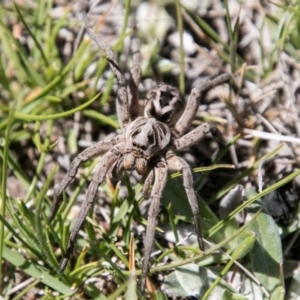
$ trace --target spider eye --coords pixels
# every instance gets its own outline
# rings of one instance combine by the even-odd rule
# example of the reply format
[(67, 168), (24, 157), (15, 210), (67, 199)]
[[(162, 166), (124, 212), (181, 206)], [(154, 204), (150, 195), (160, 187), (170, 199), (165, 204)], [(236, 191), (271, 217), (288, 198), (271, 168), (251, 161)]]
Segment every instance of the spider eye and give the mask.
[(148, 135), (148, 140), (149, 144), (153, 144), (154, 143), (154, 139), (153, 135)]
[(162, 121), (164, 122), (168, 122), (170, 118), (171, 114), (171, 112), (167, 112), (169, 113), (165, 113), (161, 118)]
[(146, 145), (145, 147), (144, 145), (140, 147), (142, 149), (140, 150), (144, 150), (142, 151), (146, 150)]
[(170, 95), (169, 91), (161, 91), (161, 96), (164, 97), (169, 97)]
[(155, 116), (155, 111), (154, 107), (152, 107), (149, 113), (150, 113), (150, 116)]
[(133, 146), (136, 147), (136, 142), (133, 142)]
[(160, 104), (161, 108), (163, 108), (169, 105), (169, 100), (168, 96), (164, 95), (161, 96), (164, 97), (160, 99)]

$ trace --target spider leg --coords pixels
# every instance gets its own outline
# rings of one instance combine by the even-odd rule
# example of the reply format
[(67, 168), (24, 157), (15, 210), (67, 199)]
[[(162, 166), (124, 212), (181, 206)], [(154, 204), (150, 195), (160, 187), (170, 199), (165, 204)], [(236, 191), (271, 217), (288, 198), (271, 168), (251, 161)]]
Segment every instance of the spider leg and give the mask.
[(73, 179), (75, 176), (81, 163), (86, 161), (95, 156), (101, 155), (111, 149), (115, 145), (119, 143), (123, 142), (124, 139), (122, 135), (120, 135), (110, 140), (101, 141), (89, 147), (79, 154), (72, 162), (69, 168), (68, 172), (64, 177), (58, 188), (55, 189), (54, 194), (54, 199), (51, 211), (49, 218), (48, 217), (49, 222), (53, 220), (60, 205), (62, 198), (62, 193)]
[(191, 168), (185, 160), (175, 155), (172, 151), (168, 151), (167, 156), (167, 163), (169, 168), (173, 170), (182, 172), (183, 176), (183, 185), (185, 189), (190, 206), (192, 211), (195, 228), (198, 243), (200, 250), (204, 250), (204, 243), (202, 237), (202, 233), (200, 221), (200, 215), (198, 203), (196, 194), (193, 188), (193, 180)]
[(194, 119), (198, 109), (200, 98), (204, 93), (210, 89), (215, 87), (226, 82), (230, 79), (231, 75), (227, 74), (224, 74), (219, 76), (214, 79), (200, 84), (195, 88), (192, 91), (188, 99), (186, 107), (183, 113), (175, 125), (174, 128), (178, 135), (179, 136), (180, 136), (186, 132), (189, 128), (191, 124)]
[(104, 53), (117, 80), (118, 84), (117, 98), (116, 105), (117, 115), (122, 129), (124, 130), (128, 124), (130, 120), (129, 102), (127, 90), (125, 77), (118, 64), (114, 53), (108, 45), (101, 39), (99, 35), (96, 35), (90, 27), (88, 23), (87, 17), (85, 12), (83, 12), (83, 18), (85, 27), (87, 32), (91, 38), (100, 48)]
[(138, 117), (139, 113), (139, 105), (138, 88), (140, 80), (141, 72), (140, 66), (141, 64), (140, 42), (140, 40), (136, 37), (131, 40), (131, 50), (133, 57), (133, 65), (131, 69), (130, 80), (129, 85), (131, 97), (130, 102), (130, 115), (132, 120), (136, 119)]
[(150, 188), (153, 182), (154, 176), (154, 172), (152, 169), (147, 175), (147, 176), (144, 182), (142, 192), (141, 190), (141, 194), (144, 199), (148, 199)]
[(94, 175), (90, 184), (87, 191), (86, 197), (80, 209), (80, 211), (73, 225), (64, 257), (60, 265), (60, 269), (59, 270), (61, 274), (65, 269), (69, 260), (69, 258), (73, 251), (74, 246), (78, 232), (82, 226), (90, 209), (92, 205), (99, 186), (104, 181), (105, 177), (110, 169), (114, 164), (120, 157), (122, 153), (121, 154), (121, 149), (124, 148), (124, 143), (121, 143), (110, 150), (104, 155), (96, 166)]
[(200, 125), (193, 130), (182, 136), (174, 141), (174, 143), (176, 150), (182, 150), (195, 144), (202, 140), (207, 134), (211, 133), (213, 136), (221, 146), (225, 146), (226, 142), (222, 134), (217, 127), (209, 123), (205, 123)]
[(167, 167), (165, 161), (161, 161), (154, 167), (154, 182), (150, 197), (150, 206), (148, 214), (147, 226), (144, 244), (144, 259), (142, 268), (141, 289), (142, 293), (145, 289), (146, 279), (147, 273), (149, 269), (149, 263), (151, 251), (153, 246), (155, 230), (156, 220), (157, 216), (159, 212), (160, 204), (160, 199), (167, 180)]

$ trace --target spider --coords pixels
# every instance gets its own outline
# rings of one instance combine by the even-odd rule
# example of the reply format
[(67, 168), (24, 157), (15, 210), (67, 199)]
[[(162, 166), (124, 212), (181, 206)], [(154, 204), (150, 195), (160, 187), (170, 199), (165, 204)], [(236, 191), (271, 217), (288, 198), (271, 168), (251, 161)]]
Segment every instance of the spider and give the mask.
[(160, 199), (167, 180), (168, 169), (183, 173), (183, 184), (192, 211), (199, 248), (204, 251), (204, 245), (201, 234), (199, 209), (196, 194), (193, 188), (193, 181), (191, 169), (186, 161), (175, 154), (173, 150), (181, 150), (197, 143), (210, 133), (222, 140), (221, 135), (215, 126), (205, 123), (188, 132), (197, 110), (199, 103), (200, 96), (206, 91), (229, 80), (230, 75), (224, 74), (211, 81), (207, 81), (193, 89), (185, 106), (184, 99), (176, 88), (162, 83), (156, 88), (148, 92), (143, 116), (138, 116), (138, 86), (140, 78), (140, 59), (139, 46), (137, 42), (132, 43), (133, 63), (130, 82), (127, 87), (125, 77), (118, 64), (114, 53), (104, 41), (90, 29), (85, 13), (84, 22), (87, 33), (98, 46), (106, 57), (115, 76), (118, 84), (116, 103), (117, 116), (123, 133), (113, 138), (100, 141), (89, 147), (78, 155), (72, 162), (67, 173), (54, 193), (54, 201), (49, 220), (53, 220), (61, 201), (63, 192), (75, 176), (80, 164), (94, 157), (103, 155), (95, 168), (93, 177), (87, 191), (85, 200), (73, 225), (64, 257), (60, 265), (60, 272), (65, 271), (70, 255), (72, 254), (77, 234), (83, 224), (95, 198), (98, 188), (104, 181), (106, 176), (121, 176), (122, 172), (135, 170), (146, 178), (143, 190), (143, 195), (149, 194), (150, 206), (144, 244), (144, 258), (142, 266), (141, 291), (145, 289), (146, 276), (149, 270), (150, 253), (154, 242), (155, 225), (160, 206)]

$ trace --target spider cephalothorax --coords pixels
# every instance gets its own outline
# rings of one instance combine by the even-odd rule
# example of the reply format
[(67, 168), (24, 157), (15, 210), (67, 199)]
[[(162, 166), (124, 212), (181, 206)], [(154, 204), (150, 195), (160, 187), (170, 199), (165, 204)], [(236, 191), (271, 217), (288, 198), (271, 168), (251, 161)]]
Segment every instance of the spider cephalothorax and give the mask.
[(169, 144), (171, 136), (170, 130), (168, 126), (160, 122), (153, 118), (140, 117), (132, 122), (126, 129), (125, 135), (126, 143), (125, 150), (126, 154), (124, 160), (124, 166), (126, 170), (131, 170), (135, 168), (139, 174), (145, 174), (147, 170), (147, 166), (149, 159), (153, 157), (157, 152), (165, 148)]
[(200, 141), (209, 133), (214, 133), (221, 141), (221, 136), (217, 128), (207, 123), (201, 125), (190, 131), (190, 127), (195, 117), (198, 108), (201, 95), (210, 88), (228, 81), (231, 75), (224, 74), (211, 81), (205, 82), (193, 89), (186, 103), (176, 88), (161, 83), (157, 88), (148, 93), (143, 117), (138, 117), (138, 87), (140, 75), (139, 65), (140, 59), (137, 43), (133, 40), (132, 44), (133, 60), (133, 67), (131, 73), (131, 80), (127, 87), (125, 77), (116, 60), (114, 53), (102, 39), (93, 33), (84, 15), (85, 26), (89, 35), (104, 52), (118, 83), (118, 88), (116, 104), (118, 119), (123, 133), (111, 139), (107, 139), (98, 142), (85, 150), (76, 157), (71, 164), (69, 170), (58, 187), (55, 191), (53, 208), (49, 220), (53, 219), (60, 203), (62, 194), (76, 174), (80, 164), (96, 156), (103, 155), (95, 168), (94, 174), (86, 194), (86, 198), (82, 205), (78, 216), (74, 222), (63, 261), (60, 266), (60, 272), (64, 271), (75, 244), (77, 233), (83, 224), (95, 198), (99, 186), (104, 180), (106, 176), (121, 176), (124, 170), (135, 170), (146, 178), (144, 186), (144, 195), (149, 199), (150, 205), (148, 213), (148, 220), (144, 244), (145, 248), (142, 270), (141, 288), (142, 292), (145, 287), (146, 276), (149, 270), (149, 259), (154, 240), (155, 224), (160, 205), (160, 199), (167, 180), (168, 169), (182, 173), (183, 183), (192, 212), (199, 247), (203, 250), (204, 246), (201, 236), (200, 218), (197, 197), (193, 187), (192, 171), (186, 161), (175, 154), (173, 150), (182, 150)]

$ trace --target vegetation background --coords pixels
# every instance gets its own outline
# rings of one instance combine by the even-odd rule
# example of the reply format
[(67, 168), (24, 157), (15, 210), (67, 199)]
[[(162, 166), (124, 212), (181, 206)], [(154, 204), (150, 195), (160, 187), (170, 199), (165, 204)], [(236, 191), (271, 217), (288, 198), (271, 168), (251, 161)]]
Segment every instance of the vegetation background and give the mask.
[[(0, 164), (1, 169), (0, 260), (0, 299), (184, 299), (296, 299), (300, 293), (299, 236), (300, 91), (300, 1), (240, 1), (234, 0), (192, 1), (167, 0), (157, 1), (50, 1), (2, 1), (0, 8)], [(182, 189), (181, 174), (171, 174), (162, 199), (162, 207), (157, 226), (157, 236), (153, 257), (152, 277), (148, 279), (146, 295), (142, 296), (137, 286), (143, 254), (142, 242), (148, 203), (138, 195), (142, 186), (135, 174), (124, 175), (124, 181), (115, 187), (108, 181), (99, 188), (99, 196), (84, 228), (80, 232), (71, 262), (63, 276), (57, 272), (62, 253), (66, 246), (72, 221), (77, 214), (97, 159), (83, 164), (74, 182), (66, 191), (65, 200), (53, 223), (48, 223), (54, 186), (59, 184), (73, 158), (92, 143), (120, 132), (115, 113), (116, 82), (105, 60), (98, 49), (83, 32), (81, 10), (88, 11), (96, 29), (117, 54), (120, 64), (127, 76), (131, 66), (130, 40), (133, 35), (141, 39), (142, 79), (140, 86), (140, 102), (143, 106), (146, 92), (162, 81), (179, 87), (186, 99), (192, 88), (204, 81), (223, 73), (234, 74), (231, 82), (209, 91), (201, 101), (194, 126), (204, 122), (214, 122), (223, 133), (228, 145), (225, 149), (218, 149), (217, 144), (209, 138), (181, 153), (194, 169), (195, 188), (198, 192), (204, 235), (208, 245), (204, 255), (196, 248), (192, 234), (191, 213)]]

